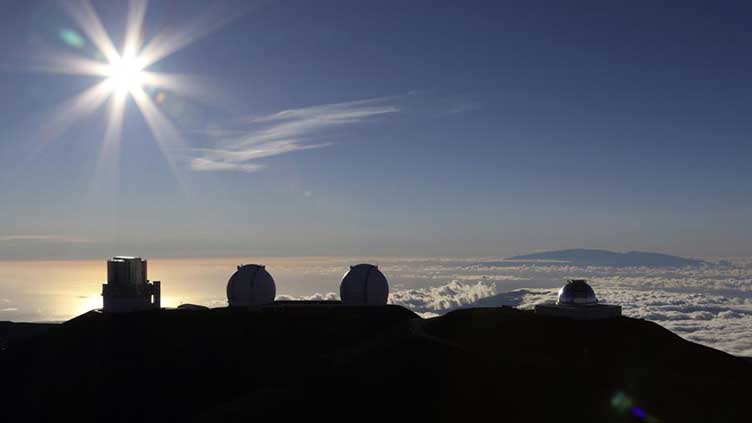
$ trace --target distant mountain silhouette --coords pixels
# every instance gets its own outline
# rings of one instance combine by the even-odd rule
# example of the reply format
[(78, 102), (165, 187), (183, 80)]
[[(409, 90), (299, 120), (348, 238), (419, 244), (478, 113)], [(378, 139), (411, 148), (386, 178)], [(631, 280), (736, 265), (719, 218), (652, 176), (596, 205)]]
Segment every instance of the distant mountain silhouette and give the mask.
[(633, 251), (623, 253), (596, 249), (567, 249), (514, 256), (501, 261), (480, 263), (481, 265), (506, 266), (520, 263), (514, 263), (521, 261), (534, 261), (538, 264), (545, 265), (566, 263), (570, 265), (581, 266), (633, 267), (679, 267), (698, 266), (709, 263), (703, 261), (658, 253)]
[(752, 422), (752, 409), (748, 405), (752, 365), (746, 360), (684, 340), (652, 322), (624, 317), (610, 320), (582, 321), (537, 316), (531, 312), (507, 307), (458, 310), (437, 318), (423, 319), (399, 306), (352, 307), (336, 305), (277, 305), (256, 308), (196, 310), (155, 310), (114, 315), (91, 312), (39, 333), (23, 342), (10, 343), (0, 355), (0, 393), (3, 421), (43, 422), (54, 421), (98, 422), (355, 421), (523, 421), (528, 422), (581, 421)]

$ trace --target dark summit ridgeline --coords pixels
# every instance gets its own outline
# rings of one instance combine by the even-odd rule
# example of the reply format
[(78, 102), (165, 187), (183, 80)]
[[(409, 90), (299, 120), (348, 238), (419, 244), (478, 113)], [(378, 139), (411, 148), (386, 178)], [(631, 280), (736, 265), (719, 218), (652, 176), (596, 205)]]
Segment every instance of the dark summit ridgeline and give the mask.
[(539, 265), (545, 265), (564, 264), (578, 266), (630, 267), (676, 268), (685, 267), (693, 267), (710, 264), (704, 261), (658, 253), (633, 251), (623, 253), (594, 249), (567, 249), (514, 256), (501, 261), (477, 263), (476, 266), (507, 266), (518, 265), (523, 261)]
[(543, 317), (511, 308), (466, 309), (426, 320), (399, 306), (358, 307), (324, 303), (202, 310), (155, 310), (121, 314), (90, 312), (19, 343), (12, 343), (0, 355), (5, 421), (79, 421), (118, 422), (306, 420), (346, 421), (367, 420), (469, 421), (487, 419), (510, 421), (640, 421), (639, 416), (652, 416), (660, 421), (705, 422), (752, 422), (752, 410), (747, 406), (752, 365), (743, 359), (686, 341), (650, 321), (627, 318), (587, 321)]

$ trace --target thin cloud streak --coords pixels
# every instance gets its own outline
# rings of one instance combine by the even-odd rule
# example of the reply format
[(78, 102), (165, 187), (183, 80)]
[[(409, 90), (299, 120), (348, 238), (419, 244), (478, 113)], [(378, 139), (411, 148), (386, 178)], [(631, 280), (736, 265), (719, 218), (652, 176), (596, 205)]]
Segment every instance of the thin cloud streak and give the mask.
[(250, 173), (262, 170), (265, 166), (258, 164), (239, 164), (215, 161), (204, 158), (194, 158), (191, 163), (191, 168), (196, 171), (236, 171)]
[(67, 243), (88, 243), (92, 241), (80, 238), (57, 235), (46, 235), (24, 234), (15, 234), (13, 235), (0, 235), (0, 242), (28, 241), (35, 242), (44, 242)]
[(387, 98), (376, 98), (349, 102), (319, 105), (303, 108), (287, 110), (265, 116), (244, 119), (243, 123), (255, 127), (241, 132), (216, 128), (210, 129), (210, 137), (213, 133), (218, 147), (193, 149), (201, 155), (191, 160), (190, 166), (193, 171), (235, 171), (248, 173), (260, 170), (265, 167), (253, 161), (260, 159), (302, 150), (315, 149), (330, 146), (331, 142), (310, 142), (311, 137), (318, 132), (338, 126), (357, 123), (382, 115), (399, 112), (399, 108), (391, 104), (386, 104)]

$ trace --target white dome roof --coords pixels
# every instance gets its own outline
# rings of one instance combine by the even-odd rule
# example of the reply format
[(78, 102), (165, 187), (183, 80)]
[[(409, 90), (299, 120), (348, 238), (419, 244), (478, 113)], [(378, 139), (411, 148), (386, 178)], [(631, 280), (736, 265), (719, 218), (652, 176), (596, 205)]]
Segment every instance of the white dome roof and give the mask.
[(594, 291), (585, 279), (574, 279), (568, 281), (559, 291), (557, 302), (557, 304), (582, 305), (597, 304), (598, 301)]
[(231, 277), (227, 286), (227, 295), (229, 306), (247, 306), (267, 304), (274, 301), (276, 293), (276, 286), (272, 277), (265, 269), (264, 265), (251, 264), (238, 266), (237, 270)]
[(381, 271), (378, 270), (377, 266), (369, 264), (359, 264), (351, 267), (349, 271), (343, 277), (340, 287), (340, 297), (343, 304), (358, 305), (386, 305), (389, 291), (387, 280)]

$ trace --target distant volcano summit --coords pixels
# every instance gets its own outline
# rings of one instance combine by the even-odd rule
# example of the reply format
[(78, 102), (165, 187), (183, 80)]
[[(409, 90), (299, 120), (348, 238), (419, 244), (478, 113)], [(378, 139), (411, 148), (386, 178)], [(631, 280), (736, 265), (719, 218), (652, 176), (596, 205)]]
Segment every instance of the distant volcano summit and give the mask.
[(704, 261), (658, 253), (633, 251), (623, 253), (596, 249), (567, 249), (514, 256), (499, 262), (487, 262), (482, 264), (487, 265), (495, 264), (506, 265), (521, 261), (531, 261), (541, 265), (566, 264), (578, 266), (634, 267), (679, 267), (698, 266), (709, 263)]

